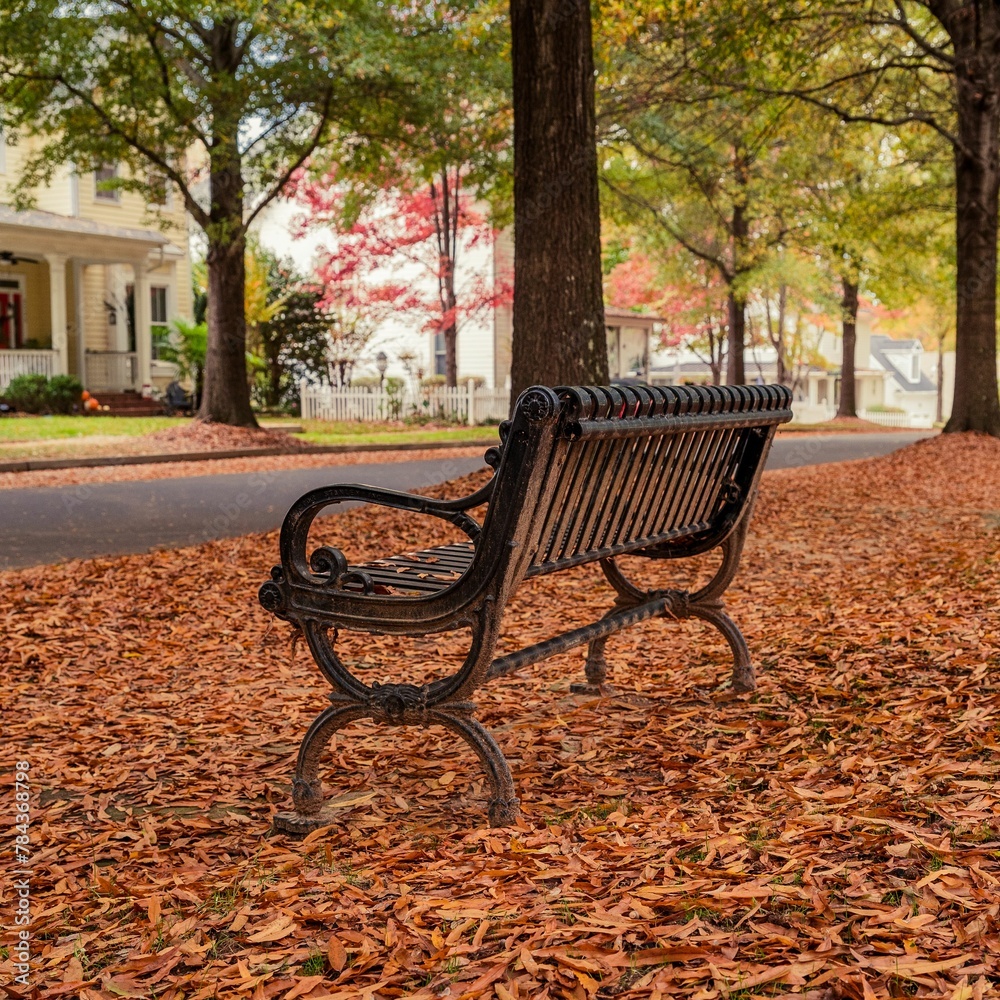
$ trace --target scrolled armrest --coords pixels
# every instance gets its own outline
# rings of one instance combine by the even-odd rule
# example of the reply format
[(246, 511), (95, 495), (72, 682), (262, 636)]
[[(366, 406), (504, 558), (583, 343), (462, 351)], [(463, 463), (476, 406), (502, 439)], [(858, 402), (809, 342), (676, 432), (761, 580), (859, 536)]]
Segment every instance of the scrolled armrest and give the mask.
[(285, 516), (280, 535), (280, 558), (285, 573), (302, 581), (327, 586), (337, 586), (347, 572), (348, 561), (340, 550), (323, 546), (307, 558), (308, 537), (313, 521), (324, 508), (338, 503), (358, 501), (388, 508), (432, 516), (448, 521), (463, 531), (475, 542), (480, 535), (481, 525), (465, 511), (488, 500), (492, 489), (492, 482), (467, 497), (451, 500), (439, 500), (415, 494), (356, 484), (340, 484), (317, 488), (306, 493), (295, 502)]

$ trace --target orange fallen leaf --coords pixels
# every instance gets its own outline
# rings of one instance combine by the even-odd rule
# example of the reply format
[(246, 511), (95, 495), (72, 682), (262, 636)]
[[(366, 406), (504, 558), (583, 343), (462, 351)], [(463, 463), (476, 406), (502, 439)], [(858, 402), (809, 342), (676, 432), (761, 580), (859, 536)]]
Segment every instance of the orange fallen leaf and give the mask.
[(346, 950), (340, 940), (336, 935), (332, 935), (328, 941), (327, 950), (327, 958), (331, 968), (338, 972), (342, 972), (346, 964), (347, 958)]
[(248, 937), (248, 941), (255, 943), (265, 943), (280, 940), (295, 931), (297, 925), (290, 915), (283, 915), (266, 925), (258, 931)]

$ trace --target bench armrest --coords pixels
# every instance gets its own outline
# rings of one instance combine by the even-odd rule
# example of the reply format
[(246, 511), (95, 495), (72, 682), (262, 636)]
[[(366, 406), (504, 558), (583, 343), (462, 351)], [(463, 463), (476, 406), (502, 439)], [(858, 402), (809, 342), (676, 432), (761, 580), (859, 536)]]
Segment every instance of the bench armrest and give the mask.
[(475, 543), (481, 532), (481, 525), (465, 511), (490, 500), (493, 480), (469, 496), (452, 500), (440, 500), (409, 493), (358, 484), (339, 484), (311, 490), (297, 500), (285, 516), (280, 535), (280, 556), (283, 569), (303, 582), (320, 583), (327, 586), (335, 583), (348, 572), (348, 561), (339, 549), (326, 546), (319, 547), (307, 558), (306, 553), (309, 533), (314, 520), (323, 509), (334, 504), (360, 501), (378, 506), (432, 516), (448, 521), (466, 533)]

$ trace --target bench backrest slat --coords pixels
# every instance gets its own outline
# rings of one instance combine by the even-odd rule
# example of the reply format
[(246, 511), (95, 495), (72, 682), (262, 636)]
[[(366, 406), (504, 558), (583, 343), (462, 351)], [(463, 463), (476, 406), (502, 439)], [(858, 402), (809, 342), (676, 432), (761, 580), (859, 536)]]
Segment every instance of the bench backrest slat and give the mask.
[(561, 412), (548, 460), (537, 473), (545, 482), (537, 490), (537, 508), (526, 513), (530, 521), (527, 569), (533, 574), (598, 558), (603, 554), (655, 547), (683, 537), (728, 530), (753, 488), (775, 426), (789, 417), (790, 394), (782, 387), (666, 388), (603, 387), (559, 390)]

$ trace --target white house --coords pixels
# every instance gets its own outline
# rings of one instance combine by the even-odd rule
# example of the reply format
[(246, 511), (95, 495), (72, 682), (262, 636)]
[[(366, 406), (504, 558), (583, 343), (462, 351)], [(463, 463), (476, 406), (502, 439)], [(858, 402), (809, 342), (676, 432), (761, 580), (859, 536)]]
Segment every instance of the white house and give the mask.
[(0, 391), (18, 373), (72, 374), (95, 393), (148, 394), (174, 377), (175, 367), (155, 357), (171, 319), (190, 318), (192, 303), (187, 216), (180, 198), (164, 183), (161, 203), (150, 206), (135, 194), (104, 189), (100, 183), (114, 177), (118, 167), (112, 164), (97, 173), (80, 175), (73, 169), (61, 169), (49, 186), (35, 190), (36, 210), (16, 211), (11, 204), (10, 189), (22, 167), (29, 145), (7, 146), (0, 134)]

